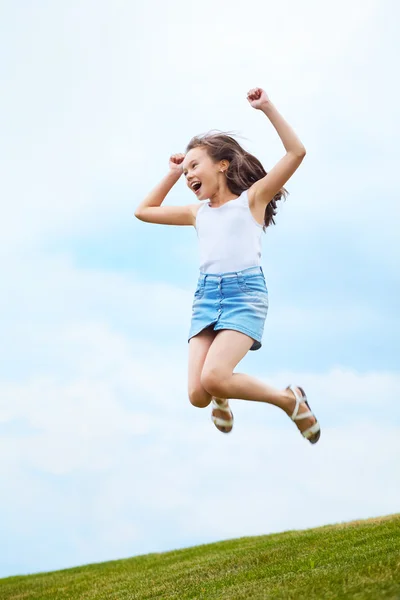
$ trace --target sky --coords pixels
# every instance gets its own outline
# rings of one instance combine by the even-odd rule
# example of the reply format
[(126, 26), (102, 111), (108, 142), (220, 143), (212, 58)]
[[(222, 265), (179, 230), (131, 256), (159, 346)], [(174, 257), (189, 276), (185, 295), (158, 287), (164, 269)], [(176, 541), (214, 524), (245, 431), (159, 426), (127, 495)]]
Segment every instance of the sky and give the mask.
[[(338, 0), (330, 5), (316, 0), (242, 3), (216, 2), (89, 0), (0, 3), (0, 159), (1, 171), (0, 270), (2, 285), (0, 304), (0, 577), (48, 571), (251, 535), (259, 535), (391, 514), (400, 511), (400, 408), (399, 229), (400, 209), (398, 188), (400, 91), (397, 77), (399, 5), (393, 0)], [(304, 386), (322, 427), (320, 443), (308, 445), (285, 414), (272, 406), (232, 400), (235, 424), (231, 435), (221, 435), (210, 421), (210, 410), (191, 407), (187, 394), (187, 342), (199, 257), (195, 229), (147, 224), (134, 218), (134, 209), (167, 172), (169, 155), (183, 151), (192, 136), (214, 129), (236, 133), (244, 147), (259, 158), (268, 172), (285, 152), (269, 120), (246, 102), (248, 89), (262, 87), (305, 144), (308, 156), (285, 187), (291, 193), (263, 238), (262, 264), (270, 296), (262, 349), (248, 354), (237, 368), (279, 388), (292, 383)], [(194, 198), (181, 179), (164, 201), (170, 205), (193, 203)]]

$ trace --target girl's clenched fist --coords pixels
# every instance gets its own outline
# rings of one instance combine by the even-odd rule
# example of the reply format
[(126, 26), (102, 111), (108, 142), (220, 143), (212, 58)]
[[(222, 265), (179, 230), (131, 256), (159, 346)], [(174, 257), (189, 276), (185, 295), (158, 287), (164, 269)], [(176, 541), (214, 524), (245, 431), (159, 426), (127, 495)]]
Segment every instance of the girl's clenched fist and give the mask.
[(256, 109), (261, 109), (263, 105), (268, 104), (270, 101), (268, 96), (264, 90), (260, 88), (253, 88), (247, 93), (247, 98), (251, 106)]
[(171, 156), (169, 162), (169, 166), (170, 170), (176, 173), (180, 173), (180, 175), (183, 171), (182, 167), (182, 163), (185, 157), (185, 154), (179, 153)]

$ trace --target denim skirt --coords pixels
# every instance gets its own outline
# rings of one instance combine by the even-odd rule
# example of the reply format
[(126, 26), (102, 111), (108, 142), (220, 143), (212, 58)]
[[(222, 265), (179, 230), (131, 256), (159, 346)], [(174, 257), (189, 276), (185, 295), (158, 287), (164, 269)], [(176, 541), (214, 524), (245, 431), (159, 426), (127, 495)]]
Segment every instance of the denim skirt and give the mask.
[(207, 274), (200, 272), (192, 308), (192, 317), (188, 341), (203, 330), (211, 326), (216, 330), (230, 329), (241, 332), (252, 338), (254, 342), (250, 350), (260, 350), (265, 321), (268, 310), (268, 294), (264, 274), (261, 266), (246, 268), (242, 271), (217, 274)]

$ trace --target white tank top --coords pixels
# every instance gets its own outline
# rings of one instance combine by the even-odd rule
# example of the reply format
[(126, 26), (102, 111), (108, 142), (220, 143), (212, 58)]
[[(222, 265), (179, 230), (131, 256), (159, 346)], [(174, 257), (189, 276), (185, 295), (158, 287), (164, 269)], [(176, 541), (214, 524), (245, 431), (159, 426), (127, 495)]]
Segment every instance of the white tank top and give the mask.
[(261, 265), (261, 234), (264, 228), (254, 218), (250, 210), (247, 189), (237, 199), (229, 201), (222, 206), (213, 208), (209, 206), (209, 201), (203, 202), (197, 213), (195, 226), (199, 240), (200, 258), (200, 271), (204, 273), (223, 273), (240, 271), (247, 268)]

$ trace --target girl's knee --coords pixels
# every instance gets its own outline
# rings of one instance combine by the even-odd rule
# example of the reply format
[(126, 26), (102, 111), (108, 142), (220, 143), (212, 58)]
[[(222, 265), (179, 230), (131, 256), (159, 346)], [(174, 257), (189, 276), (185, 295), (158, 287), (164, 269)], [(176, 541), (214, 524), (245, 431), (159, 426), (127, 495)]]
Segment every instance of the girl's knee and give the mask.
[(225, 389), (224, 386), (224, 382), (226, 378), (226, 374), (219, 369), (203, 369), (201, 376), (201, 383), (204, 388), (211, 396), (220, 397), (225, 397), (224, 394)]
[(189, 391), (189, 399), (192, 405), (199, 408), (205, 408), (210, 404), (212, 396), (208, 392), (202, 388), (197, 388)]

